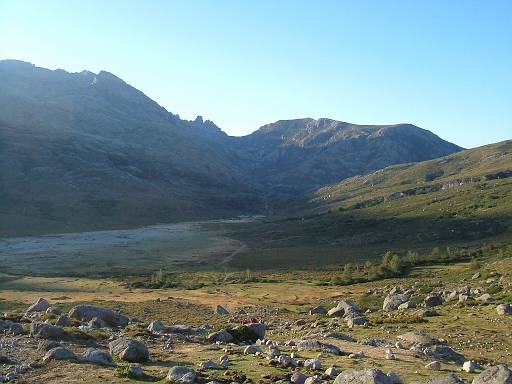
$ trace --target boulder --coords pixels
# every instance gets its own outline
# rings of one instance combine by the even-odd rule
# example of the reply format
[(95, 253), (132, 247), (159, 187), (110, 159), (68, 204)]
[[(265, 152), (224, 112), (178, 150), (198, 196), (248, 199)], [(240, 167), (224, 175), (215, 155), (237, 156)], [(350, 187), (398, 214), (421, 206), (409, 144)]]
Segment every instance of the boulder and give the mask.
[(325, 307), (321, 305), (313, 308), (309, 311), (309, 315), (323, 315), (327, 314), (327, 311)]
[(69, 317), (75, 319), (79, 320), (83, 322), (88, 322), (95, 318), (97, 318), (102, 321), (106, 324), (113, 327), (124, 327), (128, 325), (129, 319), (128, 317), (114, 310), (108, 308), (98, 307), (90, 305), (79, 305), (72, 308), (69, 313)]
[(388, 294), (384, 300), (383, 306), (383, 310), (386, 311), (390, 311), (398, 309), (399, 306), (403, 303), (407, 302), (409, 299), (409, 295), (403, 294)]
[(207, 360), (202, 362), (199, 364), (200, 369), (207, 369), (220, 370), (224, 368), (224, 367), (211, 360)]
[(76, 356), (73, 352), (66, 348), (62, 347), (58, 347), (48, 350), (43, 358), (43, 362), (46, 362), (50, 360), (75, 360)]
[(45, 312), (50, 306), (49, 302), (45, 299), (44, 298), (40, 298), (35, 302), (37, 303), (32, 304), (26, 311), (27, 314), (35, 312)]
[(438, 361), (434, 361), (429, 363), (424, 367), (431, 370), (438, 371), (441, 369), (441, 363)]
[(80, 356), (80, 360), (87, 363), (103, 365), (108, 366), (112, 366), (116, 365), (113, 360), (110, 354), (95, 348), (90, 348)]
[(462, 380), (453, 373), (449, 373), (444, 375), (435, 377), (427, 381), (427, 384), (464, 384)]
[(24, 333), (23, 326), (19, 323), (12, 323), (9, 327), (9, 333), (14, 336), (21, 335)]
[(46, 313), (50, 314), (59, 315), (62, 313), (62, 307), (58, 306), (51, 306), (46, 309)]
[(120, 359), (126, 361), (135, 363), (146, 362), (149, 358), (149, 352), (145, 345), (141, 342), (136, 340), (122, 337), (109, 343), (110, 353), (116, 356)]
[(512, 305), (508, 304), (499, 304), (496, 308), (497, 313), (500, 315), (512, 314)]
[(390, 381), (390, 384), (404, 384), (403, 380), (395, 373), (393, 372), (389, 372), (388, 371), (387, 376)]
[(66, 327), (71, 325), (72, 323), (68, 316), (64, 315), (60, 316), (59, 316), (55, 323), (56, 326), (62, 327)]
[(250, 323), (252, 324), (247, 324), (247, 327), (251, 330), (257, 335), (259, 339), (261, 339), (265, 338), (266, 331), (266, 327), (265, 324), (261, 323)]
[(351, 329), (352, 328), (355, 326), (364, 326), (368, 325), (368, 321), (366, 317), (362, 316), (351, 316), (347, 317), (347, 327), (348, 325)]
[(490, 294), (486, 293), (484, 293), (476, 298), (476, 300), (482, 304), (486, 305), (492, 303), (492, 298)]
[(436, 359), (445, 361), (449, 361), (461, 364), (466, 360), (463, 355), (455, 351), (451, 347), (444, 345), (432, 345), (434, 346), (429, 346), (423, 349), (425, 355)]
[(463, 363), (462, 370), (466, 372), (471, 373), (475, 372), (477, 365), (476, 361), (472, 360), (468, 361), (466, 361)]
[(37, 349), (40, 351), (44, 351), (45, 352), (57, 347), (61, 347), (61, 344), (55, 341), (49, 340), (41, 340), (38, 345)]
[(212, 333), (207, 336), (207, 340), (211, 342), (217, 342), (228, 343), (234, 340), (233, 336), (227, 331), (228, 330), (223, 329), (220, 330)]
[(140, 378), (145, 375), (144, 374), (143, 368), (137, 363), (131, 363), (128, 365), (129, 375), (130, 377), (135, 378)]
[(65, 335), (65, 331), (60, 327), (45, 323), (32, 323), (30, 332), (32, 336), (34, 336), (46, 339), (62, 339)]
[(190, 384), (194, 383), (197, 374), (194, 370), (188, 367), (184, 366), (173, 366), (169, 371), (167, 377), (166, 377), (168, 381), (173, 382), (179, 383)]
[(152, 333), (159, 333), (165, 330), (166, 327), (164, 325), (160, 320), (155, 320), (150, 323), (147, 329)]
[(304, 368), (311, 370), (319, 370), (321, 367), (321, 361), (318, 359), (308, 359), (304, 361)]
[(441, 305), (443, 302), (442, 296), (438, 294), (432, 293), (426, 296), (424, 300), (424, 303), (426, 307), (433, 307)]
[(262, 351), (260, 347), (256, 345), (250, 345), (246, 347), (245, 348), (243, 353), (246, 354), (255, 354), (259, 352), (261, 353)]
[(300, 351), (322, 351), (330, 353), (337, 355), (341, 355), (341, 350), (337, 347), (331, 344), (322, 343), (317, 340), (301, 340), (297, 342), (297, 349)]
[(344, 371), (337, 376), (333, 384), (391, 384), (391, 379), (381, 371), (377, 369), (350, 369), (345, 371)]
[(438, 339), (432, 336), (421, 332), (411, 331), (398, 336), (398, 338), (403, 346), (406, 348), (409, 348), (414, 345), (425, 345), (423, 346), (433, 345), (439, 343)]
[(304, 384), (306, 379), (308, 377), (299, 371), (297, 371), (293, 373), (290, 379), (290, 382), (296, 384)]
[(486, 369), (473, 379), (472, 384), (512, 384), (512, 370), (508, 369), (505, 365), (500, 364)]
[(416, 303), (410, 300), (403, 303), (398, 306), (398, 310), (403, 310), (416, 308)]
[(214, 312), (217, 314), (222, 315), (229, 315), (229, 311), (227, 309), (220, 305), (217, 305)]

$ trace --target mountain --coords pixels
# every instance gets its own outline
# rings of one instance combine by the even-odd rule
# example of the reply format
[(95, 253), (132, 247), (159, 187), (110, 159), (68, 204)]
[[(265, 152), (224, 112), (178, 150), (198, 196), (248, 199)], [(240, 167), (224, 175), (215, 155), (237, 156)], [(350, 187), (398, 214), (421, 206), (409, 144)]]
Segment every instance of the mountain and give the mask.
[(237, 161), (226, 142), (230, 139), (212, 123), (199, 118), (192, 122), (182, 120), (168, 112), (142, 93), (110, 73), (101, 72), (96, 75), (90, 72), (70, 73), (61, 70), (51, 71), (24, 62), (2, 61), (0, 65), (0, 186), (2, 231), (13, 234), (78, 230), (228, 216), (241, 212), (259, 209), (254, 187), (236, 165)]
[(267, 125), (246, 137), (229, 137), (212, 122), (199, 117), (192, 121), (183, 120), (114, 75), (105, 71), (72, 73), (61, 70), (47, 70), (22, 61), (5, 60), (0, 63), (0, 235), (19, 235), (133, 226), (146, 224), (233, 216), (246, 213), (268, 213), (270, 209), (289, 203), (327, 184), (393, 164), (429, 159), (455, 152), (461, 149), (420, 128), (405, 124), (385, 126), (360, 126), (327, 119), (306, 119), (282, 121)]
[(390, 250), (403, 254), (410, 249), (428, 254), (435, 247), (465, 248), (489, 243), (497, 245), (510, 243), (512, 236), (512, 140), (458, 152), (428, 161), (390, 166), (374, 172), (349, 178), (317, 190), (312, 196), (296, 203), (278, 216), (234, 229), (232, 235), (248, 245), (250, 251), (233, 261), (233, 265), (240, 267), (261, 268), (299, 266), (304, 262), (323, 264), (345, 263), (374, 257), (379, 259), (385, 251)]
[(430, 132), (410, 124), (384, 125), (357, 125), (324, 118), (316, 120), (309, 119), (284, 120), (264, 126), (255, 132), (238, 140), (239, 156), (247, 161), (248, 171), (268, 187), (290, 190), (304, 191), (320, 187), (354, 175), (361, 174), (393, 164), (421, 161), (447, 155), (462, 150), (459, 146), (447, 142)]

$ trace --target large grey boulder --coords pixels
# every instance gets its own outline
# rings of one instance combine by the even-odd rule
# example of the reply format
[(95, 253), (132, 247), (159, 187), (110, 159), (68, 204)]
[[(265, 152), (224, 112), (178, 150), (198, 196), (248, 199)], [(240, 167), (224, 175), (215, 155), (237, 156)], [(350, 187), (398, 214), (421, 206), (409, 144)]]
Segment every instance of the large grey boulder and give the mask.
[(66, 348), (62, 347), (58, 347), (48, 350), (43, 358), (43, 362), (46, 362), (50, 360), (75, 360), (76, 356), (73, 352)]
[(209, 370), (220, 370), (225, 368), (212, 360), (207, 360), (200, 363), (199, 366), (200, 369)]
[(390, 311), (398, 309), (399, 306), (403, 303), (407, 302), (409, 299), (409, 295), (403, 294), (388, 294), (384, 300), (383, 306), (383, 310), (386, 311)]
[(424, 303), (426, 307), (433, 307), (441, 305), (443, 302), (442, 296), (439, 294), (435, 293), (431, 293), (426, 296), (424, 300)]
[(501, 364), (486, 369), (473, 379), (472, 384), (512, 384), (512, 371), (506, 366)]
[(45, 323), (32, 323), (30, 333), (33, 336), (38, 337), (46, 339), (60, 339), (65, 336), (65, 332), (63, 328), (49, 324)]
[(327, 314), (327, 311), (325, 307), (321, 305), (313, 308), (309, 311), (309, 315), (323, 315)]
[(247, 324), (247, 327), (253, 331), (258, 337), (260, 339), (266, 338), (265, 337), (266, 331), (266, 325), (262, 323), (250, 323), (252, 324)]
[(147, 329), (152, 333), (159, 333), (165, 330), (166, 327), (165, 326), (160, 320), (155, 320), (150, 323)]
[(386, 374), (381, 371), (377, 369), (349, 369), (339, 374), (336, 378), (333, 384), (391, 384), (391, 381)]
[(429, 346), (423, 349), (425, 355), (435, 359), (454, 362), (461, 364), (465, 362), (465, 357), (461, 354), (455, 351), (450, 347), (446, 345), (432, 345), (434, 346)]
[(411, 331), (398, 336), (398, 338), (403, 346), (406, 348), (409, 348), (414, 345), (430, 346), (439, 343), (438, 339), (428, 334), (421, 332)]
[(49, 302), (45, 299), (44, 298), (40, 298), (35, 302), (37, 303), (32, 304), (26, 311), (27, 315), (28, 313), (39, 312), (45, 312), (50, 306)]
[(192, 384), (195, 380), (197, 374), (194, 370), (188, 367), (184, 366), (173, 366), (169, 371), (167, 377), (166, 377), (168, 381), (172, 382), (188, 384)]
[(207, 336), (207, 340), (211, 342), (217, 342), (228, 343), (234, 340), (233, 336), (226, 330), (224, 329), (219, 330), (219, 331), (211, 333)]
[(106, 324), (113, 327), (125, 327), (129, 321), (128, 317), (114, 310), (107, 308), (99, 307), (88, 305), (79, 305), (72, 308), (69, 313), (69, 317), (75, 319), (79, 320), (83, 322), (88, 322), (95, 318), (96, 318), (102, 321)]
[(298, 351), (321, 351), (337, 355), (341, 355), (341, 350), (337, 347), (331, 344), (323, 343), (317, 340), (299, 340), (296, 344)]
[(135, 363), (146, 362), (149, 358), (149, 352), (146, 346), (142, 342), (132, 339), (123, 337), (109, 343), (110, 353), (113, 355), (117, 356), (122, 360)]
[(113, 360), (110, 354), (95, 348), (90, 348), (80, 356), (80, 360), (87, 363), (103, 365), (108, 366), (112, 366), (116, 365)]

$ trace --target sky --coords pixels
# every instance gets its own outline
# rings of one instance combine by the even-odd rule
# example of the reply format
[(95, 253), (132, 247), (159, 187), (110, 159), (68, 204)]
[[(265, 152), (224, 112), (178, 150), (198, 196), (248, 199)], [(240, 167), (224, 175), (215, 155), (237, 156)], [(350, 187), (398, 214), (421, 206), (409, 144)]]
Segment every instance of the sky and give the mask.
[(265, 124), (283, 119), (324, 117), (360, 124), (378, 124), (411, 123), (432, 131), (443, 138), (468, 148), (512, 138), (512, 1), (508, 0), (351, 0), (269, 1), (185, 0), (181, 1), (79, 0), (56, 1), (0, 0), (0, 59), (17, 59), (31, 62), (40, 67), (78, 72), (83, 70), (111, 72), (142, 91), (168, 110), (186, 119), (194, 119), (198, 114), (213, 121), (230, 135), (238, 136), (248, 134)]

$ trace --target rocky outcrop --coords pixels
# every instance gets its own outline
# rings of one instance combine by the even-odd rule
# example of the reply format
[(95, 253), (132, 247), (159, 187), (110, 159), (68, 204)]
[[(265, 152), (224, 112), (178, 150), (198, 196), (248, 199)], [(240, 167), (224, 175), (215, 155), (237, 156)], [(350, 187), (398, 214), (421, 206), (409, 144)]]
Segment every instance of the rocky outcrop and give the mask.
[(110, 353), (116, 356), (120, 359), (126, 361), (135, 363), (146, 362), (149, 358), (149, 352), (146, 346), (142, 342), (132, 339), (123, 337), (109, 343)]
[(76, 319), (83, 322), (88, 322), (96, 318), (102, 321), (106, 324), (113, 327), (125, 327), (129, 321), (128, 317), (118, 312), (108, 308), (106, 308), (88, 305), (78, 305), (71, 309), (68, 316), (73, 319)]

